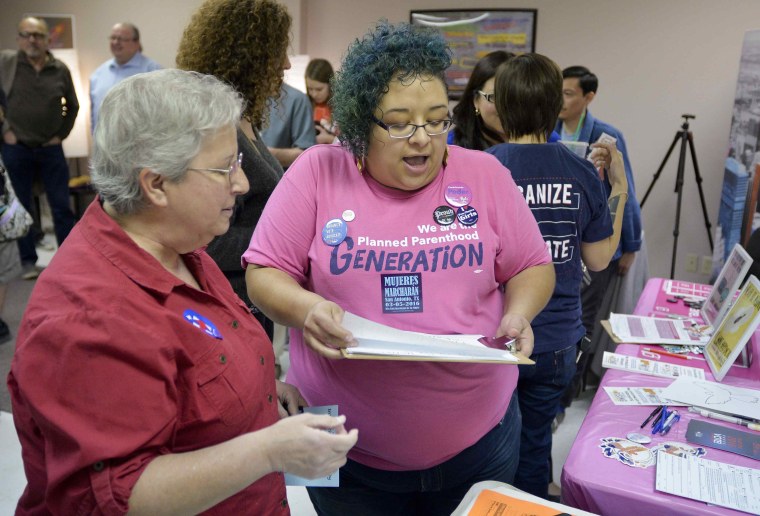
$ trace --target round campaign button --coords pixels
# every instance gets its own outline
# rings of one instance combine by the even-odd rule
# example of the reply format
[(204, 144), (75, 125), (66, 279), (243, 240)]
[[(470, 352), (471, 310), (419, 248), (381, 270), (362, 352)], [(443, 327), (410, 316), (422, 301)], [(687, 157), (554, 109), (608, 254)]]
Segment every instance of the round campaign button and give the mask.
[(651, 442), (651, 438), (649, 436), (636, 432), (630, 432), (626, 436), (628, 440), (641, 444), (647, 444)]
[(322, 239), (325, 244), (333, 246), (339, 245), (346, 238), (347, 232), (347, 225), (343, 220), (335, 218), (337, 219), (332, 219), (325, 224), (322, 231)]
[(461, 224), (467, 226), (471, 226), (477, 223), (478, 219), (478, 214), (474, 207), (468, 206), (462, 206), (457, 209), (456, 214), (457, 218)]
[(442, 205), (438, 207), (434, 210), (433, 217), (436, 223), (442, 226), (446, 226), (452, 224), (455, 219), (455, 212), (453, 208), (449, 206)]
[(445, 194), (445, 199), (451, 206), (458, 207), (467, 206), (472, 200), (472, 192), (469, 186), (461, 182), (452, 182), (446, 187)]
[(356, 215), (354, 211), (349, 209), (347, 209), (343, 211), (342, 215), (342, 219), (347, 222), (351, 222), (355, 219)]

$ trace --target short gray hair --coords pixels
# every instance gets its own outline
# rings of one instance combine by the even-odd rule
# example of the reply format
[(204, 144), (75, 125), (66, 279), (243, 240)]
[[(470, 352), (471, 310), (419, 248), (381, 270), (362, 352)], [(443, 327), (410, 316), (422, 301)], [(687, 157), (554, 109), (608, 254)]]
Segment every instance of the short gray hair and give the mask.
[(234, 89), (212, 76), (173, 69), (165, 69), (133, 76), (122, 81), (112, 88), (103, 101), (94, 135), (94, 148), (90, 166), (93, 185), (102, 197), (120, 215), (134, 214), (143, 208), (145, 201), (139, 185), (139, 172), (146, 167), (174, 182), (184, 178), (191, 160), (198, 155), (203, 139), (219, 130), (239, 122), (243, 106), (243, 99)]

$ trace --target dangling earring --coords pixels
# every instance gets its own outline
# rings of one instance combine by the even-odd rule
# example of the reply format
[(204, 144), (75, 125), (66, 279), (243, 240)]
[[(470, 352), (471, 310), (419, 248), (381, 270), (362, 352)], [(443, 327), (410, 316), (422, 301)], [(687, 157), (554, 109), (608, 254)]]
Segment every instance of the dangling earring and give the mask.
[(448, 151), (448, 144), (445, 148), (443, 157), (442, 162), (443, 167), (446, 167), (447, 165)]
[(360, 175), (363, 174), (363, 169), (365, 168), (364, 157), (364, 155), (356, 159), (356, 164)]

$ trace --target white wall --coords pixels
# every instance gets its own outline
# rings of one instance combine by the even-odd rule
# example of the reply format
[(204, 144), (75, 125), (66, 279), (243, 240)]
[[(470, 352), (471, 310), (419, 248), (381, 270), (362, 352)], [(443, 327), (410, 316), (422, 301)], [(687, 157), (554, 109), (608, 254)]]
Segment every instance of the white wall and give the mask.
[[(722, 175), (744, 30), (760, 28), (760, 2), (753, 0), (637, 0), (505, 0), (481, 2), (482, 7), (538, 8), (537, 51), (552, 57), (562, 67), (577, 64), (588, 65), (600, 78), (600, 89), (591, 109), (596, 116), (617, 126), (625, 135), (632, 160), (638, 193), (642, 197), (681, 124), (681, 113), (696, 113), (697, 119), (691, 123), (710, 221), (716, 225)], [(201, 0), (132, 0), (126, 3), (107, 0), (3, 0), (3, 16), (0, 20), (0, 48), (15, 48), (15, 25), (23, 12), (75, 14), (81, 72), (84, 77), (109, 56), (107, 38), (111, 25), (117, 21), (130, 20), (140, 27), (146, 54), (167, 66), (173, 65), (174, 54), (183, 28)], [(347, 45), (381, 16), (393, 21), (408, 21), (410, 9), (455, 9), (463, 6), (461, 0), (291, 0), (284, 2), (294, 16), (294, 52), (328, 59), (337, 66)], [(670, 270), (676, 197), (673, 192), (678, 156), (674, 153), (643, 210), (652, 274), (666, 277)], [(693, 169), (688, 165), (686, 175), (676, 278), (706, 280), (706, 276), (686, 273), (682, 268), (687, 254), (710, 255)]]

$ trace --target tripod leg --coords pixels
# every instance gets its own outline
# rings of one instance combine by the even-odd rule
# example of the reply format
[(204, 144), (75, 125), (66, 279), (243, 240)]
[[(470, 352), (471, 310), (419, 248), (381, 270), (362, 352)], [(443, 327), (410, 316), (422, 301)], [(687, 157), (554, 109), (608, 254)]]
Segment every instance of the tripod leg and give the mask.
[(673, 150), (681, 135), (681, 131), (677, 132), (673, 141), (664, 158), (656, 172), (641, 202), (640, 201), (640, 206), (642, 209), (651, 191), (659, 177), (663, 169)]
[(675, 191), (677, 192), (677, 207), (673, 234), (674, 240), (672, 255), (670, 278), (673, 279), (676, 260), (677, 249), (679, 233), (680, 219), (683, 189), (685, 160), (686, 155), (687, 131), (679, 131), (681, 141)]
[(708, 215), (702, 187), (702, 178), (699, 171), (694, 145), (693, 136), (691, 132), (688, 132), (688, 142), (695, 173), (696, 181), (701, 202), (702, 211), (711, 251), (713, 250), (713, 242), (711, 232), (711, 226)]

